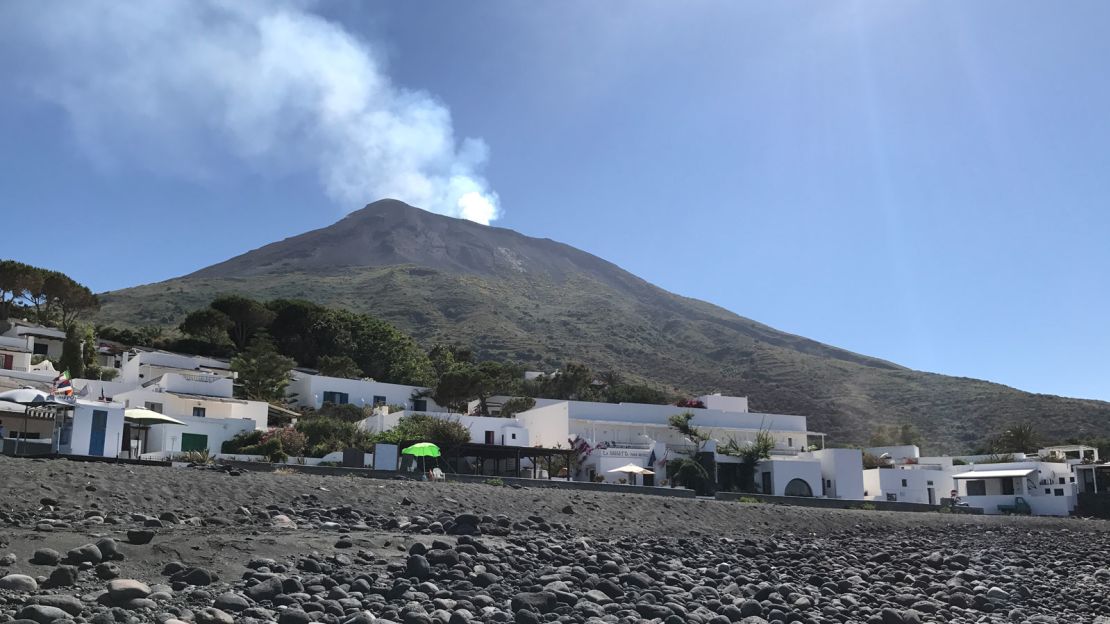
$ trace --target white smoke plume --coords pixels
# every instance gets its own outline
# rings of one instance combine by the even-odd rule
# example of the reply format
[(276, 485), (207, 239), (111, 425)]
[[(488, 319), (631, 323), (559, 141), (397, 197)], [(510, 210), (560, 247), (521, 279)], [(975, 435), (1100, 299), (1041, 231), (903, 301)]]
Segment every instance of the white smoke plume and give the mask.
[(202, 179), (217, 177), (228, 158), (260, 172), (294, 173), (314, 170), (326, 194), (347, 211), (377, 198), (393, 197), (432, 211), (488, 224), (499, 216), (498, 198), (481, 174), (488, 152), (482, 140), (455, 139), (449, 110), (427, 93), (394, 86), (371, 45), (298, 3), (171, 0), (128, 2), (12, 0), (0, 4), (0, 48), (11, 62), (0, 63), (5, 73), (15, 72), (7, 84), (63, 108), (80, 144), (100, 166), (144, 167), (157, 174)]

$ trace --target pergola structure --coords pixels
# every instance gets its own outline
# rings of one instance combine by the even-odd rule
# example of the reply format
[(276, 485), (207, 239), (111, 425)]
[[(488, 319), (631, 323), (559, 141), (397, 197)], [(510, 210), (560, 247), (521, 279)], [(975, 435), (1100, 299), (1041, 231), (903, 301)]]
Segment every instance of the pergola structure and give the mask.
[[(469, 442), (454, 447), (441, 449), (442, 453), (440, 460), (453, 459), (456, 472), (463, 458), (475, 458), (475, 474), (485, 475), (487, 462), (493, 460), (499, 467), (501, 462), (512, 462), (513, 469), (512, 476), (519, 476), (522, 459), (529, 459), (532, 465), (532, 478), (538, 478), (538, 471), (542, 464), (547, 469), (548, 480), (552, 476), (551, 464), (554, 459), (561, 457), (570, 458), (578, 453), (572, 449), (566, 449), (473, 443)], [(403, 443), (399, 448), (406, 448), (417, 441)], [(490, 476), (501, 476), (499, 473)]]
[[(67, 424), (71, 424), (73, 406), (62, 402), (56, 402), (28, 405), (5, 402), (0, 402), (0, 414), (6, 423), (16, 421), (14, 426), (7, 426), (10, 437), (0, 442), (0, 452), (16, 455), (26, 455), (30, 451), (34, 455), (57, 453), (61, 442), (62, 432)], [(32, 421), (47, 421), (51, 423), (51, 438), (49, 447), (40, 442), (27, 443), (28, 433)]]

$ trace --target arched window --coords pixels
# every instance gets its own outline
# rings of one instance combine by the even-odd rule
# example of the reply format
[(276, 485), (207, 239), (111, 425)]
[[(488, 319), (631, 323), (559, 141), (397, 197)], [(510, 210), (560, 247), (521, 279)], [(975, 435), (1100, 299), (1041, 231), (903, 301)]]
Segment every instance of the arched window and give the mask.
[(810, 485), (806, 481), (796, 478), (790, 481), (786, 486), (784, 494), (787, 496), (812, 497), (813, 495)]

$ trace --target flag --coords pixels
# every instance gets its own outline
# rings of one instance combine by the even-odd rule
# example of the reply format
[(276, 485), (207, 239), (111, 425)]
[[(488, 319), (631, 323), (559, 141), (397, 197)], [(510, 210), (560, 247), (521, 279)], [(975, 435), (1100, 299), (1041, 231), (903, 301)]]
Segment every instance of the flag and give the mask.
[(647, 466), (651, 466), (655, 464), (656, 460), (656, 456), (654, 448), (653, 448), (650, 454), (646, 464)]
[(72, 396), (73, 390), (68, 369), (67, 369), (58, 376), (54, 381), (54, 394), (61, 394), (67, 396)]
[(86, 386), (80, 391), (75, 395), (79, 397), (84, 397), (88, 395), (89, 391), (89, 387), (87, 383)]
[(659, 459), (657, 462), (657, 467), (661, 468), (665, 466), (667, 462), (667, 458), (669, 455), (669, 449), (667, 449), (664, 454), (663, 458)]

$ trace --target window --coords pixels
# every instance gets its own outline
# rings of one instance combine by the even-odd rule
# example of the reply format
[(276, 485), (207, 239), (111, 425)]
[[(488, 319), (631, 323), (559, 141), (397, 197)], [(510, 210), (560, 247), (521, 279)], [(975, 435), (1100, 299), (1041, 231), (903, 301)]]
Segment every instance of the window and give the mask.
[(414, 399), (413, 402), (413, 410), (419, 412), (428, 411), (427, 403), (427, 399)]
[(789, 447), (793, 447), (793, 439), (790, 437), (788, 437), (788, 442), (787, 446)]
[(512, 440), (516, 440), (517, 436), (517, 434), (512, 432), (511, 437)]
[(195, 417), (202, 418), (206, 417), (206, 407), (192, 407), (192, 416)]
[(902, 479), (901, 482), (901, 486), (903, 487), (907, 487), (908, 483), (907, 484), (907, 479)]
[(927, 481), (927, 483), (928, 486), (933, 486), (934, 484), (935, 483), (931, 480)]
[(1063, 477), (1059, 477), (1058, 482), (1060, 484), (1065, 484), (1066, 482), (1065, 478)]
[(1060, 488), (1058, 488), (1054, 490), (1054, 495), (1057, 496), (1064, 496), (1064, 489)]
[(1045, 494), (1048, 495), (1052, 492), (1051, 491), (1049, 488), (1045, 488), (1044, 491)]
[(164, 409), (162, 403), (149, 402), (145, 402), (145, 407), (150, 410), (162, 414)]
[(386, 405), (388, 399), (384, 396), (380, 396), (376, 395), (373, 398), (373, 406), (379, 406)]
[(48, 345), (44, 343), (40, 343), (36, 341), (33, 348), (33, 355), (48, 356)]
[(331, 403), (335, 405), (339, 405), (348, 404), (349, 400), (349, 396), (348, 393), (329, 391), (323, 391), (323, 403)]
[(484, 443), (490, 445), (495, 444), (495, 431), (484, 431)]
[(986, 492), (985, 481), (981, 480), (970, 480), (966, 482), (967, 496), (985, 496)]
[(1014, 480), (1011, 478), (1007, 478), (1001, 480), (1002, 494), (1005, 495), (1012, 495), (1015, 493), (1014, 488)]

